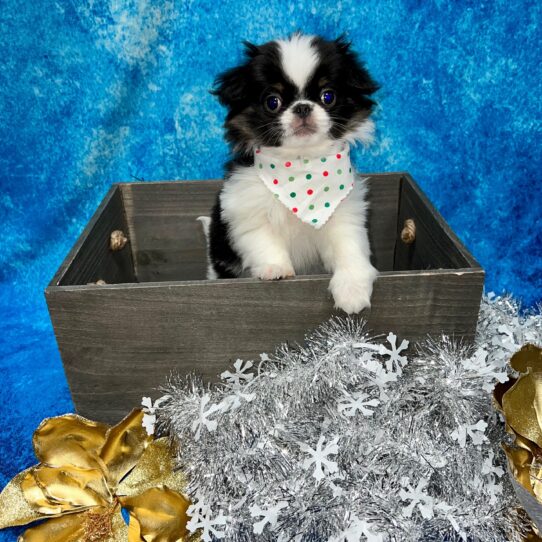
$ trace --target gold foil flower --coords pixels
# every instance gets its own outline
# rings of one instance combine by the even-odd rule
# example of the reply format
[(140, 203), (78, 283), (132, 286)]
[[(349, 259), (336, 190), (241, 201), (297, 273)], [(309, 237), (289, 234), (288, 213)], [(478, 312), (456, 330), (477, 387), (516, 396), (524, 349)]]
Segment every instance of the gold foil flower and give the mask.
[[(520, 374), (518, 378), (512, 378), (507, 382), (496, 386), (494, 396), (496, 406), (504, 416), (507, 430), (514, 438), (512, 444), (503, 444), (517, 496), (533, 521), (538, 531), (542, 530), (542, 349), (528, 343), (512, 356), (510, 363), (511, 367)], [(532, 540), (542, 540), (538, 533), (532, 535)]]
[[(142, 410), (135, 410), (113, 428), (72, 414), (44, 420), (33, 435), (33, 445), (39, 464), (24, 471), (13, 478), (0, 495), (0, 528), (23, 525), (40, 520), (46, 520), (26, 530), (19, 538), (19, 542), (92, 542), (97, 541), (126, 542), (183, 542), (189, 539), (186, 528), (189, 501), (177, 491), (185, 487), (185, 478), (180, 472), (174, 472), (168, 440), (149, 437), (142, 425), (143, 414)], [(128, 526), (122, 517), (121, 507), (131, 515)]]

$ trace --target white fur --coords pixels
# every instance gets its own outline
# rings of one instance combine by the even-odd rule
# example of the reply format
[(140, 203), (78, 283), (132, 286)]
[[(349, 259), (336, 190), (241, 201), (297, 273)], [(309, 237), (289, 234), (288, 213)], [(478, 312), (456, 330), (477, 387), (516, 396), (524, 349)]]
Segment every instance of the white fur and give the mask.
[[(230, 242), (240, 257), (244, 271), (254, 277), (266, 280), (279, 279), (301, 274), (310, 274), (325, 271), (333, 274), (329, 286), (337, 307), (348, 313), (356, 313), (369, 306), (373, 285), (377, 272), (370, 262), (370, 250), (366, 225), (365, 185), (359, 180), (349, 195), (339, 206), (325, 225), (318, 230), (300, 220), (285, 206), (274, 198), (272, 193), (260, 179), (254, 167), (238, 167), (227, 180), (220, 195), (223, 219), (228, 225)], [(303, 92), (319, 62), (318, 51), (312, 46), (313, 36), (294, 34), (290, 39), (278, 41), (283, 73), (298, 87), (300, 99), (283, 112), (280, 119), (283, 130), (282, 145), (273, 149), (278, 154), (287, 157), (297, 153), (311, 158), (328, 154), (332, 146), (338, 144), (330, 138), (331, 121), (327, 112), (319, 103), (309, 102), (313, 109), (307, 121), (316, 131), (310, 135), (294, 134), (295, 126), (299, 124), (292, 111), (297, 104), (305, 102)], [(372, 140), (375, 125), (368, 119), (354, 131), (346, 135), (344, 140), (352, 144), (361, 141), (366, 144)], [(216, 273), (211, 270), (208, 278), (216, 278)]]
[[(291, 152), (303, 154), (304, 156), (311, 155), (317, 156), (319, 151), (323, 150), (330, 142), (329, 135), (329, 131), (331, 127), (331, 121), (329, 116), (322, 106), (311, 101), (299, 100), (292, 103), (282, 114), (280, 120), (284, 132), (282, 146), (287, 152)], [(306, 136), (298, 136), (294, 135), (293, 126), (295, 115), (293, 112), (294, 107), (301, 103), (307, 103), (313, 108), (310, 116), (312, 124), (318, 129), (316, 133)]]
[(201, 216), (196, 219), (202, 224), (203, 232), (205, 236), (207, 247), (207, 260), (208, 264), (207, 269), (207, 277), (210, 281), (218, 278), (217, 274), (213, 267), (209, 250), (210, 242), (209, 243), (211, 218), (207, 216)]
[(281, 57), (281, 63), (285, 74), (298, 88), (302, 92), (318, 64), (318, 51), (311, 45), (315, 36), (310, 36), (298, 34), (294, 34), (289, 39), (277, 41)]
[(375, 131), (375, 125), (372, 119), (368, 118), (361, 123), (356, 129), (355, 131), (346, 134), (344, 138), (347, 141), (352, 145), (355, 145), (359, 142), (366, 146), (370, 145), (374, 141)]
[(229, 224), (231, 240), (243, 263), (243, 267), (254, 277), (267, 280), (317, 272), (323, 266), (324, 270), (333, 274), (330, 285), (336, 306), (348, 313), (356, 313), (369, 306), (373, 282), (378, 273), (370, 263), (370, 249), (365, 225), (366, 219), (365, 184), (358, 180), (352, 191), (322, 228), (318, 230), (302, 222), (288, 209), (275, 199), (267, 187), (262, 183), (253, 167), (243, 167), (234, 172), (225, 184), (221, 195), (222, 217)]

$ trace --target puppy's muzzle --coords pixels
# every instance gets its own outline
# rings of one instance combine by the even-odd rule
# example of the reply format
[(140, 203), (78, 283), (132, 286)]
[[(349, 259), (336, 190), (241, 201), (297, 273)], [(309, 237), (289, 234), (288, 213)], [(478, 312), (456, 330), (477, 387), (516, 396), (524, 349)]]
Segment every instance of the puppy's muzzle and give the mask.
[(317, 131), (317, 126), (314, 118), (312, 114), (313, 112), (313, 105), (306, 102), (299, 102), (292, 107), (293, 118), (291, 122), (291, 127), (295, 136), (307, 136), (313, 134)]
[(310, 115), (312, 111), (312, 105), (305, 103), (297, 103), (292, 110), (294, 114), (301, 118), (301, 119), (305, 119), (310, 116)]

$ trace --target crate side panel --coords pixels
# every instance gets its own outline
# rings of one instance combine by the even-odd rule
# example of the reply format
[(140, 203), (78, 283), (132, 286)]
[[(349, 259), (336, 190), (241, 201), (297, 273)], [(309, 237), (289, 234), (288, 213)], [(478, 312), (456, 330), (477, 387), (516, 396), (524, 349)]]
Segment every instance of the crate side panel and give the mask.
[(372, 300), (372, 307), (368, 319), (369, 328), (382, 333), (393, 331), (401, 337), (411, 340), (422, 339), (429, 335), (438, 336), (445, 334), (461, 338), (467, 342), (472, 342), (475, 336), (484, 280), (484, 274), (482, 270), (463, 269), (454, 271), (443, 270), (414, 272), (380, 277), (375, 284)]
[[(262, 352), (270, 352), (280, 343), (303, 341), (304, 334), (336, 313), (327, 290), (329, 277), (270, 282), (244, 281), (220, 281), (166, 285), (64, 290), (60, 288), (48, 291), (48, 301), (57, 340), (75, 404), (80, 414), (107, 421), (114, 421), (138, 404), (143, 395), (153, 395), (173, 370), (182, 373), (197, 372), (211, 382), (237, 358), (254, 359)], [(470, 340), (474, 335), (483, 279), (479, 273), (471, 272), (450, 274), (434, 272), (426, 274), (382, 275), (376, 282), (372, 301), (373, 309), (367, 313), (369, 327), (376, 333), (396, 332), (401, 338), (417, 339), (429, 334), (452, 333)]]
[(133, 251), (136, 274), (139, 282), (146, 282), (176, 280), (197, 280), (206, 278), (207, 265), (206, 244), (202, 224), (196, 219), (200, 216), (209, 216), (221, 186), (221, 181), (182, 181), (165, 183), (125, 184), (122, 189), (130, 233), (133, 243)]
[(110, 248), (110, 236), (113, 231), (121, 230), (127, 235), (128, 229), (120, 189), (115, 189), (101, 210), (94, 223), (82, 236), (75, 248), (72, 258), (59, 282), (60, 285), (83, 285), (101, 280), (109, 284), (136, 282), (135, 278), (130, 241), (121, 250), (113, 252)]
[[(465, 258), (455, 241), (439, 221), (436, 216), (436, 211), (425, 203), (408, 180), (404, 179), (401, 185), (399, 216), (397, 227), (397, 240), (394, 266), (394, 270), (453, 269), (467, 268), (471, 266), (471, 262)], [(416, 227), (415, 241), (411, 244), (405, 244), (400, 237), (406, 219), (413, 219)]]
[[(223, 181), (180, 181), (164, 183), (127, 184), (122, 186), (122, 190), (132, 244), (135, 268), (138, 281), (143, 282), (178, 280), (200, 280), (206, 277), (207, 266), (206, 243), (201, 223), (196, 219), (200, 216), (209, 216)], [(369, 179), (369, 211), (368, 218), (369, 234), (373, 256), (373, 262), (380, 271), (392, 270), (396, 235), (400, 179), (400, 174), (372, 175)]]
[(374, 266), (380, 271), (393, 271), (394, 255), (397, 231), (397, 217), (398, 213), (401, 175), (378, 175), (370, 176), (368, 182), (368, 200), (369, 204), (367, 224), (372, 255), (371, 260)]

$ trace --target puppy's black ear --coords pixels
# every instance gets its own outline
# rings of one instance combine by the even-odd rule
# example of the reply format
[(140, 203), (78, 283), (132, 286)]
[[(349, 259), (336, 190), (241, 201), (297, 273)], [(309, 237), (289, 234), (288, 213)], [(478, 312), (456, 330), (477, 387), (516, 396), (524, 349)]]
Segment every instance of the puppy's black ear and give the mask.
[(250, 61), (260, 53), (259, 47), (247, 41), (243, 42), (245, 49), (245, 55), (247, 59), (244, 64), (226, 71), (218, 76), (215, 80), (214, 87), (211, 91), (213, 95), (217, 96), (221, 104), (233, 109), (237, 104), (246, 103), (248, 96), (248, 86), (250, 78)]
[(350, 50), (351, 44), (351, 42), (347, 40), (346, 36), (345, 34), (341, 34), (338, 38), (335, 39), (335, 43), (338, 48), (340, 52), (344, 53)]
[(348, 77), (347, 84), (357, 90), (367, 97), (379, 90), (380, 86), (374, 80), (365, 67), (364, 63), (360, 60), (358, 56), (351, 48), (351, 42), (347, 41), (345, 35), (342, 35), (334, 41), (339, 51), (344, 57), (346, 61), (348, 72)]
[(217, 96), (221, 104), (231, 108), (245, 100), (247, 96), (247, 89), (249, 72), (249, 68), (247, 64), (230, 69), (219, 75), (215, 80), (214, 87), (210, 93)]
[(372, 77), (362, 63), (358, 62), (356, 66), (354, 66), (350, 72), (350, 77), (349, 84), (353, 87), (361, 91), (362, 95), (369, 96), (381, 89), (379, 85)]
[(253, 58), (259, 55), (260, 53), (260, 47), (250, 42), (245, 40), (243, 44), (245, 48), (245, 53), (248, 58)]

